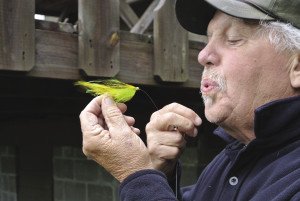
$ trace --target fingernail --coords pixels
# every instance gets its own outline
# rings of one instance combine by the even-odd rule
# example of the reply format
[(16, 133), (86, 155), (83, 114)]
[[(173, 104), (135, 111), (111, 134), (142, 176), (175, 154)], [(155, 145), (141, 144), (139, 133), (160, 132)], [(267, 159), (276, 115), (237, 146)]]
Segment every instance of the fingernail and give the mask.
[(105, 101), (104, 99), (106, 105), (113, 105), (114, 103), (114, 102), (110, 96), (105, 97)]
[(202, 123), (202, 122), (201, 118), (197, 116), (195, 119), (195, 125), (198, 126)]

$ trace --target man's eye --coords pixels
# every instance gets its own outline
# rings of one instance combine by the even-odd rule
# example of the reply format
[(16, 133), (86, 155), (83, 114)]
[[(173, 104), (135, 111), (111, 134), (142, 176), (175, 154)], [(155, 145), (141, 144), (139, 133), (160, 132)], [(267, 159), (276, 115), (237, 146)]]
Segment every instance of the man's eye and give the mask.
[(228, 38), (227, 43), (231, 45), (235, 45), (242, 41), (241, 39), (229, 39)]
[(243, 39), (238, 38), (232, 39), (234, 38), (230, 39), (228, 37), (227, 42), (230, 44), (235, 44), (241, 41)]

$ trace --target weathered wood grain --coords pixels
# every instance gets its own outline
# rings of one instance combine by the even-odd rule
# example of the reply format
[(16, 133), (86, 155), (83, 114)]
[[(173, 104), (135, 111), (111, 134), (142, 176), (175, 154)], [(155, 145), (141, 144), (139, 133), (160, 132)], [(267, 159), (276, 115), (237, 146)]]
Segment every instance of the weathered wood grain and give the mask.
[(175, 15), (175, 0), (160, 0), (159, 4), (155, 10), (154, 27), (154, 75), (159, 77), (162, 81), (173, 82), (185, 82), (188, 78), (189, 74), (188, 67), (188, 57), (189, 53), (188, 42), (188, 32), (181, 27), (178, 22)]
[[(88, 77), (83, 76), (78, 68), (78, 50), (77, 48), (78, 44), (77, 35), (75, 34), (49, 31), (45, 30), (36, 30), (36, 66), (31, 71), (26, 74), (27, 76), (51, 78), (71, 80), (86, 79), (93, 79)], [(115, 77), (125, 82), (137, 84), (157, 86), (163, 85), (167, 85), (170, 83), (163, 83), (153, 77), (154, 71), (153, 67), (154, 63), (153, 38), (146, 35), (134, 34), (126, 32), (120, 32), (120, 71)], [(198, 88), (199, 86), (202, 69), (201, 65), (197, 63), (197, 55), (204, 45), (203, 43), (195, 42), (190, 43), (189, 56), (189, 67), (188, 65), (189, 79), (182, 83), (178, 83), (177, 86), (184, 87)]]
[(78, 29), (79, 33), (78, 38), (79, 43), (78, 46), (79, 50), (78, 61), (79, 68), (83, 70), (88, 76), (94, 76), (113, 77), (119, 72), (120, 64), (120, 56), (119, 29), (119, 0), (88, 0), (90, 1), (83, 0), (79, 0), (78, 5)]
[(35, 2), (34, 0), (0, 0), (0, 69), (4, 70), (17, 71), (28, 71), (33, 68), (34, 64), (35, 40), (34, 34), (35, 34), (34, 20)]

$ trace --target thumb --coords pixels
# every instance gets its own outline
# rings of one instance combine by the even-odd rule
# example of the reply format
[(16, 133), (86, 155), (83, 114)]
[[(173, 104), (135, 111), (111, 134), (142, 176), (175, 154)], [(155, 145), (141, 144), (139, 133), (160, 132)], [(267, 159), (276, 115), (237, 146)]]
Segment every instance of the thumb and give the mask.
[(130, 126), (127, 123), (122, 113), (110, 96), (105, 96), (102, 100), (102, 113), (109, 131), (110, 132), (112, 136), (111, 135), (112, 139), (116, 133), (118, 136), (123, 135), (132, 131), (131, 130)]

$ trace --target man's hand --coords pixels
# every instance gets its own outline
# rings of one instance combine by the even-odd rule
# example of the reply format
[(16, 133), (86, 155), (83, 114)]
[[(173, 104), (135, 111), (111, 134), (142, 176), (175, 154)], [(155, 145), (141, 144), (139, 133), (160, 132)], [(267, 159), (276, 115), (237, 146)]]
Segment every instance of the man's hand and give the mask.
[(190, 109), (186, 107), (176, 103), (172, 103), (152, 114), (150, 121), (146, 126), (147, 140), (147, 144), (151, 157), (151, 159), (155, 169), (162, 171), (168, 176), (170, 176), (174, 170), (175, 165), (178, 158), (182, 152), (185, 147), (186, 142), (183, 136), (187, 135), (193, 137), (197, 135), (197, 130), (196, 126), (198, 126), (203, 122), (200, 118), (195, 112)]
[(122, 112), (125, 112), (126, 108), (125, 104), (117, 104), (108, 96), (104, 95), (93, 99), (80, 114), (81, 127), (83, 136), (83, 151), (86, 156), (100, 164), (118, 180), (122, 182), (126, 177), (135, 172), (144, 169), (153, 169), (149, 153), (145, 145), (137, 134), (139, 134), (139, 130), (133, 127), (134, 121), (133, 117), (124, 116)]

